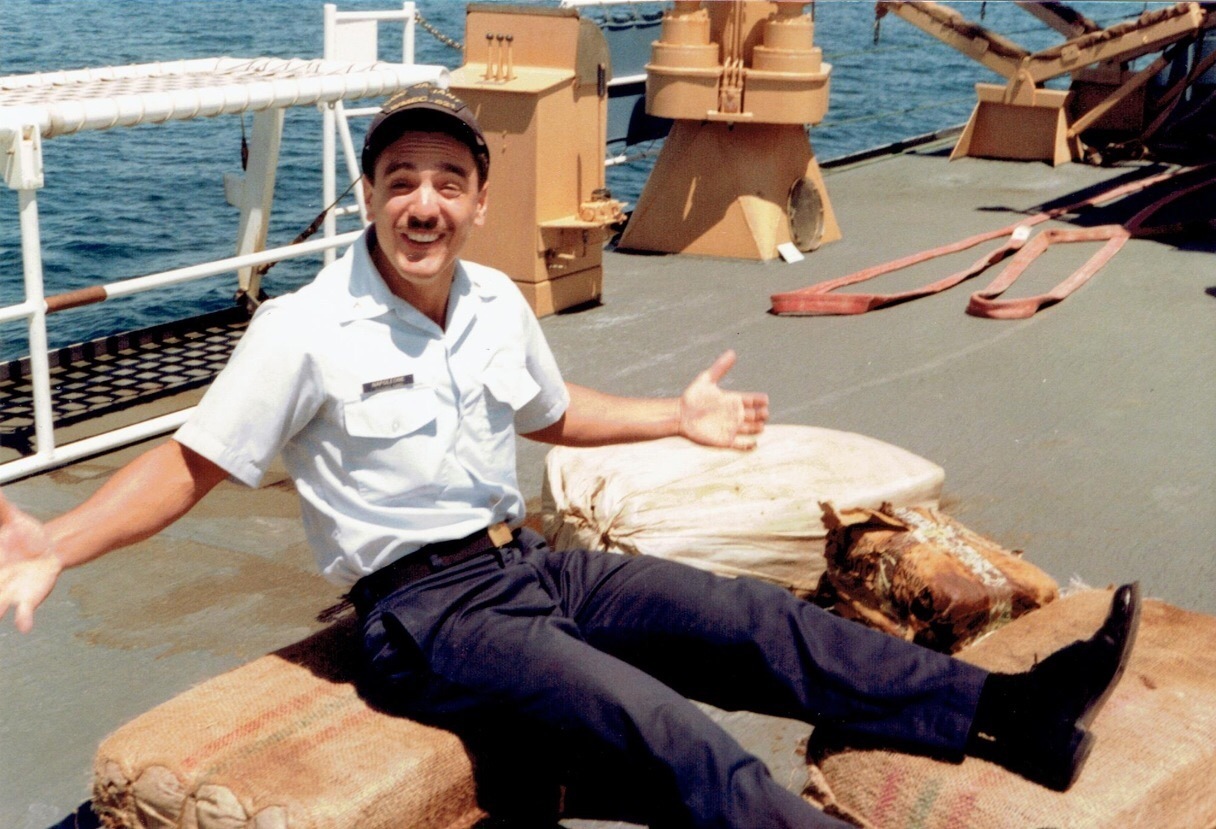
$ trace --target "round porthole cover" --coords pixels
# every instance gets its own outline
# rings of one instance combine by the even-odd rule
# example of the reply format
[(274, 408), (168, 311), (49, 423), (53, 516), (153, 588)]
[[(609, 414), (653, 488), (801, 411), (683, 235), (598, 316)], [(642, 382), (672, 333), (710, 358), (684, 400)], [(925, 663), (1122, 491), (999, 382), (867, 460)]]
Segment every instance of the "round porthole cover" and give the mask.
[(790, 188), (787, 211), (791, 239), (799, 251), (806, 252), (813, 251), (819, 247), (822, 241), (825, 220), (822, 200), (817, 187), (811, 179), (803, 177), (796, 180)]

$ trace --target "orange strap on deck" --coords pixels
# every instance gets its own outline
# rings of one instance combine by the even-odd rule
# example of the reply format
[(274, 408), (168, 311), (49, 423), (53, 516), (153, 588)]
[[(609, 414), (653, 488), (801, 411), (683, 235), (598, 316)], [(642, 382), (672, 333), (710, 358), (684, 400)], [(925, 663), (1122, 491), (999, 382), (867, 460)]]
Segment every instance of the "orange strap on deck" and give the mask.
[[(1062, 300), (1086, 282), (1122, 248), (1130, 234), (1122, 225), (1102, 225), (1088, 228), (1048, 228), (1038, 234), (1019, 250), (1006, 267), (987, 288), (972, 294), (966, 312), (974, 316), (1002, 319), (1020, 319), (1029, 317), (1042, 308)], [(1106, 244), (1091, 256), (1088, 261), (1050, 291), (1034, 296), (1016, 299), (997, 299), (1051, 244), (1104, 240)]]
[[(1134, 235), (1153, 235), (1184, 230), (1184, 225), (1145, 228), (1146, 220), (1172, 201), (1216, 182), (1216, 164), (1195, 168), (1184, 168), (1120, 185), (1090, 198), (1038, 214), (998, 230), (989, 231), (792, 292), (773, 294), (771, 310), (776, 315), (840, 315), (857, 314), (941, 292), (986, 270), (1013, 254), (1017, 254), (987, 288), (972, 295), (967, 312), (975, 316), (1008, 319), (1029, 317), (1043, 307), (1059, 302), (1089, 280)], [(1168, 194), (1136, 214), (1128, 223), (1082, 228), (1048, 229), (1031, 238), (1031, 227), (1078, 210), (1112, 201), (1195, 171), (1205, 173), (1202, 181)], [(1053, 242), (1108, 241), (1085, 264), (1049, 292), (1031, 297), (1009, 300), (997, 299)], [(987, 241), (1002, 238), (1006, 241), (965, 269), (916, 289), (892, 294), (833, 293), (836, 289), (856, 284), (930, 260), (960, 252)]]

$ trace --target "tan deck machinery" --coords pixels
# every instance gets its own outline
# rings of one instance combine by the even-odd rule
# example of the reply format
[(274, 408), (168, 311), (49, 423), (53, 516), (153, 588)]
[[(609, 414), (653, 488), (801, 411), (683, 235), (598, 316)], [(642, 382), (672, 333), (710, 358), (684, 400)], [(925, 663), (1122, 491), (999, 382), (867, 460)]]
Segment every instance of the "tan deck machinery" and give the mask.
[(620, 242), (622, 248), (767, 260), (779, 256), (778, 246), (789, 243), (805, 252), (841, 237), (805, 127), (821, 120), (827, 108), (830, 67), (814, 44), (814, 23), (801, 2), (730, 2), (675, 2), (667, 12), (647, 70), (647, 113), (675, 121)]
[[(1147, 12), (1134, 19), (1103, 29), (1059, 3), (1017, 3), (1070, 39), (1034, 54), (1010, 40), (965, 19), (959, 12), (938, 3), (880, 0), (875, 8), (879, 17), (893, 13), (1008, 79), (1006, 85), (977, 83), (978, 102), (951, 157), (972, 156), (1019, 160), (1044, 160), (1056, 164), (1082, 158), (1081, 133), (1093, 129), (1138, 136), (1146, 130), (1145, 84), (1168, 63), (1162, 56), (1136, 72), (1129, 68), (1130, 61), (1197, 35), (1203, 29), (1216, 26), (1216, 13), (1206, 14), (1199, 3), (1188, 2)], [(1072, 73), (1069, 90), (1044, 89), (1043, 82)]]
[(490, 146), (492, 188), (486, 226), (472, 235), (465, 256), (507, 271), (540, 317), (600, 298), (602, 291), (602, 249), (608, 225), (624, 220), (620, 203), (610, 199), (605, 188), (604, 157), (606, 140), (607, 86), (611, 70), (607, 43), (593, 22), (579, 18), (577, 10), (470, 4), (466, 13), (465, 64), (451, 73), (451, 88), (474, 109)]

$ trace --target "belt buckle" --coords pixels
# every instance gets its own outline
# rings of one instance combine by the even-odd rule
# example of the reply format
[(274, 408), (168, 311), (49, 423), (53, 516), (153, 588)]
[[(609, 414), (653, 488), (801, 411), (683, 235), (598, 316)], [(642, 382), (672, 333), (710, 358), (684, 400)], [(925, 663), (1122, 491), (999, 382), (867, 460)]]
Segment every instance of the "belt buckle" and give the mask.
[(487, 536), (494, 546), (500, 548), (505, 546), (511, 543), (514, 537), (510, 527), (505, 523), (498, 523), (491, 526), (487, 529)]

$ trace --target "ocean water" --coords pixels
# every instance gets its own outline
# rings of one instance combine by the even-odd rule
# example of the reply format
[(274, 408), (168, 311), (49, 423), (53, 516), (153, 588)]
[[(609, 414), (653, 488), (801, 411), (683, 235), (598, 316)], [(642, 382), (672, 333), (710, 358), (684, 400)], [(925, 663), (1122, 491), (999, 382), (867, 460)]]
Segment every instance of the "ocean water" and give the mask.
[[(224, 172), (239, 172), (242, 130), (251, 128), (250, 117), (224, 117), (58, 137), (44, 142), (46, 186), (38, 195), (47, 294), (54, 294), (232, 255), (238, 211), (226, 204), (222, 185)], [(322, 0), (4, 0), (0, 32), (0, 75), (201, 57), (319, 57), (322, 50)], [(962, 123), (974, 103), (974, 82), (999, 80), (996, 75), (896, 18), (885, 18), (875, 43), (873, 3), (850, 0), (820, 0), (815, 5), (816, 41), (833, 67), (828, 115), (810, 134), (816, 155), (823, 161)], [(51, 345), (57, 347), (223, 307), (232, 302), (236, 275), (221, 275), (199, 282), (57, 314), (49, 318)], [(288, 110), (268, 244), (287, 244), (321, 211), (321, 115), (315, 107)], [(1033, 50), (1058, 42), (1059, 37), (1008, 0), (951, 3), (972, 18)], [(0, 307), (24, 298), (16, 192), (0, 187)], [(281, 263), (269, 272), (264, 286), (271, 295), (289, 291), (313, 278), (320, 256)], [(619, 199), (636, 202), (654, 155), (609, 169), (609, 186)], [(438, 30), (457, 40), (463, 37), (463, 2), (423, 0), (419, 9)], [(1072, 5), (1102, 23), (1115, 22), (1162, 3), (1093, 0)], [(419, 62), (458, 66), (461, 54), (419, 29), (416, 46)], [(0, 324), (0, 360), (29, 353), (24, 323)], [(399, 60), (401, 27), (381, 24), (380, 58)], [(391, 9), (393, 0), (348, 0), (340, 9)], [(553, 5), (537, 0), (523, 5)]]

